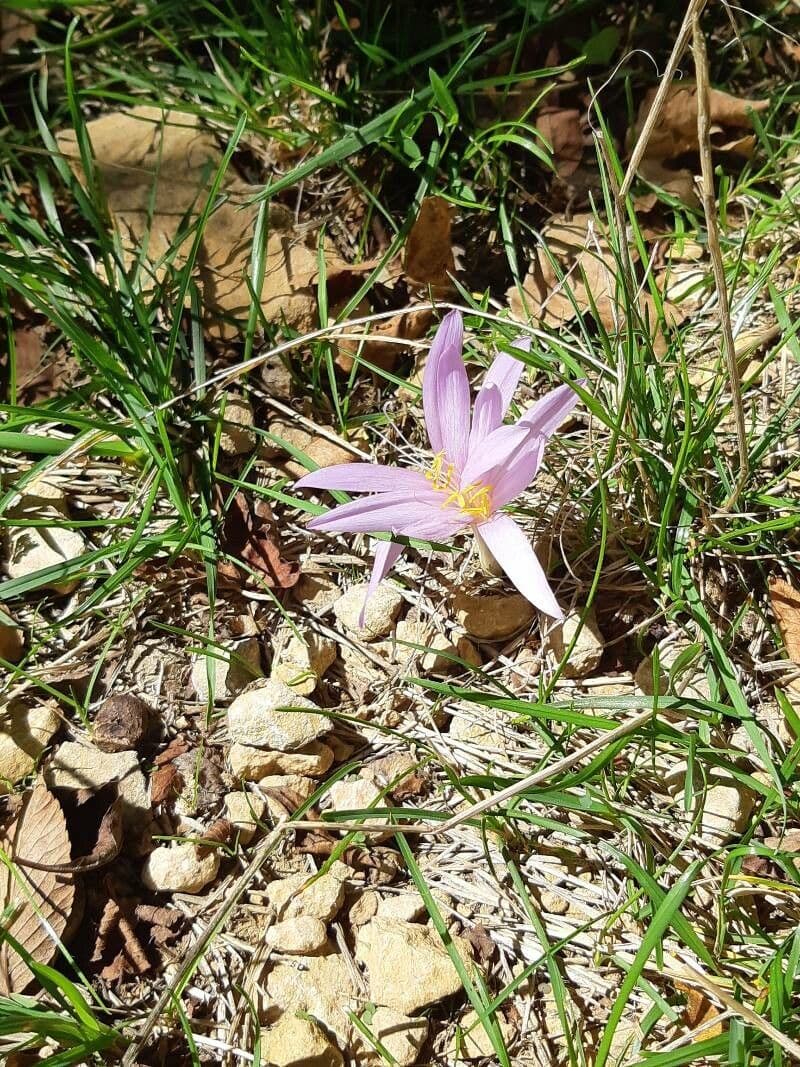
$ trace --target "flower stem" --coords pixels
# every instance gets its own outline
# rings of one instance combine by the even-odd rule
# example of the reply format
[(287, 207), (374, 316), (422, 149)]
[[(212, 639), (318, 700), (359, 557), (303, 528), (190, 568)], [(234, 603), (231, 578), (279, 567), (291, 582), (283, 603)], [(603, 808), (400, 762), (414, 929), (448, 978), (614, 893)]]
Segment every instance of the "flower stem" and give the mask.
[(503, 573), (502, 569), (495, 558), (488, 546), (480, 534), (479, 530), (475, 528), (475, 535), (481, 567), (487, 576), (498, 577)]

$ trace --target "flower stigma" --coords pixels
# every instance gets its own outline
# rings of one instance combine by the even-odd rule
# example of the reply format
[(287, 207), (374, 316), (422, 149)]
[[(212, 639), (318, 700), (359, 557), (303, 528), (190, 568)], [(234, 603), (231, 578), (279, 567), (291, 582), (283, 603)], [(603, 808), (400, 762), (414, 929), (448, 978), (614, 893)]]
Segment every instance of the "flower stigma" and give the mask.
[(492, 486), (477, 482), (462, 486), (455, 484), (455, 466), (451, 463), (445, 464), (445, 456), (443, 451), (436, 454), (430, 469), (425, 474), (426, 479), (431, 482), (432, 488), (447, 495), (441, 506), (445, 508), (454, 505), (465, 515), (474, 521), (488, 519), (492, 514), (492, 506), (491, 502)]

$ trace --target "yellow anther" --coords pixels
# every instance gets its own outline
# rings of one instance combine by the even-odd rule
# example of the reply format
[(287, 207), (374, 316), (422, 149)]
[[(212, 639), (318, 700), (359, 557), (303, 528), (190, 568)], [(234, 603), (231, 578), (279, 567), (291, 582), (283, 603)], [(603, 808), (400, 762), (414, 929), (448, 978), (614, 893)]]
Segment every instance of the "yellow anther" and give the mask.
[(479, 482), (462, 487), (457, 484), (454, 464), (450, 463), (445, 464), (445, 452), (439, 452), (434, 457), (431, 467), (425, 474), (425, 478), (432, 483), (434, 489), (446, 494), (441, 508), (445, 508), (455, 504), (462, 513), (472, 519), (485, 519), (490, 517), (492, 510), (491, 503), (492, 487)]

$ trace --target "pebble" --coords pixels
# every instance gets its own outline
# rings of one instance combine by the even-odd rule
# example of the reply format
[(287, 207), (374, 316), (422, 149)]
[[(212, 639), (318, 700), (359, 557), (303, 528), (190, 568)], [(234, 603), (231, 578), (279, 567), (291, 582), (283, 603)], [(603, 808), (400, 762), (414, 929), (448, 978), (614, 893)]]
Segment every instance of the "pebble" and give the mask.
[(348, 917), (351, 927), (355, 927), (363, 925), (368, 922), (376, 915), (381, 897), (377, 893), (372, 890), (367, 890), (360, 895), (350, 907), (348, 913)]
[(254, 423), (254, 413), (252, 405), (246, 397), (233, 395), (227, 398), (224, 409), (223, 419), (219, 442), (219, 447), (224, 454), (235, 456), (245, 454), (251, 451), (256, 447), (257, 437), (253, 429)]
[(535, 609), (529, 601), (519, 594), (470, 594), (460, 590), (454, 597), (453, 607), (456, 619), (469, 635), (479, 640), (491, 641), (504, 639), (529, 626), (535, 617)]
[(142, 700), (132, 694), (113, 694), (106, 698), (96, 713), (92, 726), (92, 736), (95, 746), (102, 751), (112, 753), (137, 749), (146, 736), (153, 713), (151, 708)]
[(146, 858), (141, 875), (144, 885), (154, 892), (187, 893), (197, 893), (215, 879), (221, 864), (218, 849), (212, 849), (200, 858), (195, 847), (191, 842), (174, 842), (168, 845), (159, 846)]
[(337, 781), (330, 787), (329, 794), (332, 811), (357, 811), (370, 808), (374, 806), (385, 806), (385, 801), (380, 800), (380, 790), (373, 782), (363, 778), (359, 778), (351, 781), (345, 780)]
[(237, 743), (231, 745), (228, 752), (228, 760), (231, 772), (235, 778), (247, 781), (256, 781), (268, 775), (281, 774), (298, 774), (311, 777), (320, 777), (328, 770), (334, 761), (334, 753), (328, 745), (322, 742), (314, 741), (295, 752), (271, 751)]
[(259, 780), (259, 786), (265, 792), (266, 809), (272, 818), (276, 820), (284, 817), (287, 813), (292, 814), (300, 804), (309, 798), (317, 787), (317, 783), (313, 779), (297, 774), (287, 775), (268, 775)]
[(337, 583), (332, 579), (322, 574), (312, 573), (303, 573), (292, 591), (295, 598), (317, 613), (322, 614), (336, 602), (341, 597), (341, 591)]
[(235, 791), (227, 794), (224, 801), (227, 819), (231, 822), (239, 837), (240, 842), (245, 845), (251, 842), (265, 813), (266, 801), (257, 795), (240, 791)]
[(492, 728), (499, 725), (505, 720), (497, 712), (490, 709), (482, 709), (485, 713), (484, 721), (476, 721), (459, 715), (452, 718), (448, 732), (450, 737), (463, 743), (479, 746), (483, 749), (504, 752), (508, 750), (508, 740), (498, 729)]
[(342, 1054), (331, 1042), (321, 1027), (309, 1019), (301, 1018), (287, 1011), (274, 1027), (262, 1034), (262, 1051), (263, 1061), (274, 1067), (342, 1067), (343, 1061)]
[(309, 915), (300, 915), (274, 923), (266, 932), (265, 939), (268, 946), (274, 950), (293, 955), (313, 955), (322, 950), (327, 941), (327, 930), (324, 921)]
[(54, 700), (27, 707), (22, 701), (14, 701), (0, 708), (0, 784), (0, 796), (9, 793), (14, 785), (33, 771), (40, 755), (62, 723)]
[(700, 824), (700, 835), (709, 845), (716, 848), (738, 837), (745, 829), (756, 802), (756, 798), (753, 792), (732, 777), (723, 781), (712, 782), (706, 792)]
[(312, 631), (307, 631), (300, 637), (290, 631), (281, 631), (274, 641), (274, 652), (271, 675), (289, 686), (293, 691), (302, 695), (310, 695), (324, 675), (336, 660), (337, 646), (333, 641)]
[[(450, 1050), (451, 1055), (455, 1055), (457, 1047), (461, 1058), (466, 1060), (479, 1059), (496, 1056), (494, 1045), (482, 1024), (476, 1011), (471, 1009), (459, 1020), (460, 1038), (458, 1045), (455, 1040)], [(496, 1013), (495, 1018), (498, 1023), (504, 1043), (507, 1044), (512, 1035), (511, 1027)]]
[(118, 794), (122, 802), (122, 816), (124, 824), (134, 826), (150, 818), (150, 791), (135, 751), (105, 752), (93, 745), (67, 741), (59, 746), (45, 771), (45, 779), (49, 787), (78, 791), (86, 789), (97, 790), (115, 780), (118, 784)]
[(548, 636), (549, 645), (556, 658), (561, 661), (577, 634), (577, 639), (563, 670), (563, 677), (578, 679), (586, 678), (593, 674), (599, 666), (605, 646), (605, 642), (597, 623), (593, 607), (587, 611), (570, 611), (562, 623), (553, 627)]
[(392, 752), (367, 764), (359, 770), (359, 776), (372, 782), (377, 786), (384, 788), (388, 786), (401, 787), (403, 780), (417, 772), (420, 761), (408, 752)]
[[(230, 741), (253, 746), (289, 751), (300, 749), (330, 730), (330, 722), (326, 716), (316, 713), (316, 705), (307, 698), (299, 695), (277, 679), (271, 678), (258, 681), (234, 699), (228, 709), (227, 718)], [(280, 710), (284, 708), (303, 710)]]
[[(417, 1062), (423, 1045), (428, 1035), (428, 1021), (424, 1018), (413, 1018), (390, 1008), (379, 1006), (372, 1013), (368, 1021), (364, 1020), (371, 1035), (380, 1042), (399, 1067), (413, 1067)], [(385, 1062), (383, 1058), (377, 1057), (374, 1062), (381, 1064)], [(367, 1041), (363, 1040), (364, 1048), (373, 1048)]]
[[(28, 526), (8, 527), (6, 543), (7, 556), (6, 563), (7, 574), (10, 579), (26, 578), (43, 569), (53, 567), (78, 558), (87, 552), (87, 544), (80, 530), (57, 526)], [(73, 592), (79, 583), (79, 578), (60, 579), (52, 578), (39, 587), (63, 596)], [(39, 508), (27, 512), (33, 517), (43, 517)]]
[(24, 637), (22, 629), (17, 626), (0, 623), (0, 658), (15, 664), (21, 659), (24, 651)]
[(347, 1012), (360, 1007), (358, 994), (350, 967), (340, 954), (326, 956), (297, 957), (294, 961), (281, 962), (270, 971), (266, 979), (266, 992), (270, 1003), (281, 1008), (287, 1013), (306, 1012), (337, 1037), (344, 1048), (351, 1042), (353, 1027)]
[[(428, 624), (417, 621), (404, 620), (397, 623), (395, 634), (395, 642), (391, 650), (391, 656), (394, 662), (399, 664), (416, 663), (425, 674), (441, 675), (450, 673), (459, 669), (459, 665), (454, 658), (459, 654), (456, 646), (442, 632), (432, 632)], [(417, 645), (429, 650), (421, 653), (408, 645)]]
[[(437, 933), (428, 926), (377, 917), (356, 930), (355, 956), (367, 968), (370, 1000), (408, 1015), (458, 992), (462, 989), (460, 978)], [(472, 965), (468, 941), (456, 936), (451, 941), (469, 969)]]
[(191, 681), (197, 700), (206, 703), (209, 699), (209, 666), (213, 667), (214, 676), (213, 703), (220, 703), (234, 697), (255, 679), (262, 676), (260, 644), (257, 638), (251, 636), (241, 640), (210, 647), (207, 653), (195, 653), (192, 658)]
[(384, 637), (390, 633), (403, 601), (398, 588), (390, 582), (383, 582), (369, 599), (366, 610), (364, 627), (360, 627), (358, 622), (369, 583), (363, 583), (353, 586), (337, 600), (333, 607), (334, 615), (341, 626), (352, 635), (366, 640)]
[(345, 882), (355, 874), (350, 867), (337, 860), (326, 873), (318, 877), (304, 873), (273, 881), (267, 886), (266, 895), (269, 902), (275, 910), (280, 922), (302, 915), (328, 922), (334, 918), (343, 904), (345, 892)]
[(417, 893), (404, 893), (382, 897), (377, 908), (377, 916), (381, 918), (395, 919), (407, 922), (418, 922), (423, 916), (427, 917), (427, 912), (423, 901)]

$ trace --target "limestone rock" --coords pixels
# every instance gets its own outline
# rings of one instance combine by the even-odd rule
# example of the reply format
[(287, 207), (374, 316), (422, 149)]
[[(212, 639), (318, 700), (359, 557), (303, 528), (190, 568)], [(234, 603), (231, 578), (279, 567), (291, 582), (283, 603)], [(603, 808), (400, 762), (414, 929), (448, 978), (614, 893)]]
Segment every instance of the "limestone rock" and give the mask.
[(337, 620), (346, 631), (362, 639), (373, 639), (388, 636), (402, 605), (402, 597), (397, 587), (387, 582), (383, 582), (369, 599), (366, 611), (364, 628), (359, 626), (358, 621), (369, 583), (360, 583), (347, 590), (334, 605), (333, 609)]
[(380, 899), (377, 893), (372, 890), (365, 890), (355, 901), (349, 908), (348, 915), (350, 926), (354, 928), (363, 925), (368, 922), (376, 915)]
[(572, 611), (566, 616), (563, 622), (552, 629), (549, 635), (549, 644), (556, 658), (560, 661), (570, 646), (577, 633), (577, 639), (562, 673), (565, 678), (587, 678), (596, 670), (600, 663), (605, 645), (604, 639), (598, 627), (594, 610), (592, 607), (588, 612)]
[(215, 879), (219, 869), (220, 859), (218, 850), (212, 849), (200, 858), (195, 847), (191, 842), (174, 842), (168, 845), (158, 846), (145, 860), (141, 876), (145, 886), (154, 892), (189, 893), (197, 893)]
[(262, 1055), (264, 1062), (274, 1067), (342, 1067), (343, 1058), (340, 1052), (331, 1042), (321, 1027), (313, 1022), (299, 1017), (287, 1011), (275, 1025), (263, 1035)]
[[(347, 462), (357, 461), (358, 457), (343, 442), (339, 443), (328, 436), (312, 432), (296, 422), (290, 422), (281, 417), (276, 417), (267, 424), (267, 431), (295, 449), (304, 453), (320, 468)], [(275, 465), (283, 472), (297, 479), (307, 473), (307, 467), (294, 458), (288, 458)], [(273, 441), (265, 440), (260, 450), (260, 455), (264, 458), (276, 458), (289, 451), (283, 445)]]
[[(378, 1006), (374, 1011), (368, 1021), (364, 1020), (372, 1037), (376, 1038), (393, 1058), (398, 1067), (412, 1067), (416, 1064), (428, 1033), (428, 1021), (424, 1018), (413, 1018), (390, 1008)], [(376, 1055), (373, 1061), (376, 1065), (385, 1062), (382, 1058)], [(372, 1049), (366, 1040), (362, 1038), (363, 1045), (367, 1048)]]
[(454, 715), (450, 723), (448, 733), (450, 737), (457, 741), (474, 746), (479, 746), (483, 749), (504, 752), (508, 747), (508, 741), (497, 727), (506, 721), (496, 710), (488, 709), (481, 709), (484, 713), (483, 721), (475, 721), (462, 715)]
[(671, 689), (676, 694), (698, 699), (710, 699), (710, 691), (707, 679), (697, 658), (677, 669), (677, 663), (692, 647), (686, 635), (680, 634), (677, 638), (673, 635), (659, 643), (659, 669), (658, 678), (654, 677), (655, 660), (652, 655), (646, 656), (639, 665), (634, 675), (634, 683), (645, 695), (653, 695), (657, 687), (660, 695), (664, 695)]
[(253, 838), (264, 815), (266, 804), (264, 799), (253, 794), (240, 791), (235, 791), (228, 794), (225, 798), (226, 817), (238, 833), (239, 839), (243, 844), (248, 844)]
[(276, 637), (271, 675), (289, 686), (293, 692), (303, 695), (308, 695), (312, 693), (320, 680), (335, 661), (337, 653), (337, 647), (333, 641), (312, 631), (306, 631), (300, 638), (292, 632), (283, 631)]
[(302, 873), (271, 882), (267, 887), (266, 894), (280, 921), (300, 916), (312, 917), (327, 922), (334, 918), (343, 904), (346, 880), (352, 876), (353, 870), (341, 861), (335, 861), (328, 872), (318, 877)]
[[(459, 1022), (459, 1028), (461, 1032), (458, 1050), (461, 1058), (470, 1060), (497, 1056), (490, 1038), (480, 1021), (476, 1011), (470, 1009)], [(496, 1015), (504, 1042), (508, 1043), (511, 1036), (511, 1028), (503, 1019)], [(456, 1050), (455, 1040), (449, 1054), (455, 1054)]]
[(258, 681), (234, 699), (228, 710), (227, 718), (230, 741), (289, 752), (302, 748), (328, 731), (331, 727), (328, 718), (315, 712), (316, 705), (305, 697), (299, 695), (279, 680), (272, 678)]
[(305, 572), (301, 575), (292, 592), (296, 599), (315, 612), (321, 614), (331, 607), (341, 597), (341, 590), (335, 581), (322, 574)]
[[(6, 542), (6, 568), (10, 579), (25, 578), (41, 570), (59, 565), (78, 558), (87, 552), (87, 544), (80, 530), (57, 525), (49, 526), (20, 525), (8, 528)], [(68, 595), (78, 586), (79, 578), (62, 579), (52, 578), (40, 588), (53, 590), (57, 595)], [(34, 509), (34, 517), (40, 517), (40, 510)], [(62, 516), (53, 515), (54, 520), (60, 517), (64, 521)], [(15, 519), (19, 521), (19, 515), (15, 515)]]
[[(452, 657), (460, 655), (457, 648), (442, 632), (432, 632), (428, 624), (416, 621), (403, 620), (397, 623), (395, 634), (395, 643), (391, 651), (391, 656), (394, 662), (401, 664), (414, 662), (425, 675), (443, 675), (459, 669), (459, 665)], [(417, 645), (430, 650), (422, 653), (407, 645)]]
[(708, 786), (705, 798), (700, 825), (700, 835), (713, 847), (718, 847), (738, 837), (746, 827), (756, 802), (756, 798), (753, 792), (733, 778), (719, 779)]
[(354, 979), (349, 966), (340, 954), (326, 956), (297, 957), (296, 961), (281, 962), (271, 970), (266, 979), (266, 991), (270, 1001), (288, 1013), (306, 1012), (336, 1036), (343, 1047), (347, 1047), (351, 1039), (353, 1026), (346, 1012), (359, 1007)]
[(350, 781), (346, 780), (337, 781), (330, 787), (329, 794), (332, 810), (337, 811), (352, 811), (366, 809), (376, 806), (384, 806), (385, 802), (380, 800), (380, 791), (372, 781), (361, 778)]
[(219, 443), (220, 448), (223, 453), (234, 456), (245, 454), (252, 451), (255, 447), (257, 442), (257, 437), (253, 429), (254, 421), (254, 414), (252, 406), (247, 398), (243, 396), (229, 396), (226, 400)]
[[(459, 991), (462, 987), (457, 971), (435, 931), (427, 926), (378, 917), (356, 931), (356, 958), (367, 966), (370, 997), (376, 1003), (409, 1015)], [(453, 943), (468, 968), (472, 967), (469, 945), (463, 938), (453, 937)]]
[(147, 734), (153, 711), (143, 700), (130, 693), (121, 693), (111, 695), (105, 699), (96, 714), (92, 726), (94, 746), (105, 752), (117, 752), (137, 749)]
[(504, 639), (529, 626), (535, 617), (535, 609), (529, 601), (519, 594), (471, 594), (461, 591), (455, 595), (453, 605), (456, 619), (469, 635), (479, 640), (491, 641)]
[(314, 955), (323, 948), (327, 940), (327, 930), (324, 921), (309, 915), (299, 915), (273, 924), (266, 932), (265, 938), (268, 946), (275, 950), (286, 954), (301, 955)]
[(237, 743), (231, 745), (228, 754), (229, 764), (232, 775), (238, 779), (249, 781), (256, 781), (268, 775), (284, 775), (297, 774), (312, 777), (320, 777), (329, 769), (334, 760), (333, 750), (327, 745), (318, 741), (314, 741), (295, 752), (271, 751)]
[(360, 769), (359, 776), (369, 780), (382, 789), (390, 785), (398, 787), (402, 784), (403, 780), (414, 774), (418, 767), (420, 761), (408, 752), (392, 752), (369, 763)]
[(417, 892), (403, 892), (381, 898), (377, 910), (378, 918), (394, 919), (406, 922), (417, 922), (423, 917), (427, 918), (427, 913), (424, 902)]
[(212, 703), (219, 703), (227, 700), (236, 695), (256, 678), (262, 675), (260, 646), (256, 637), (248, 637), (242, 640), (219, 646), (210, 646), (207, 652), (194, 654), (192, 658), (191, 681), (197, 700), (206, 703), (209, 699), (209, 669), (213, 670), (214, 680)]
[(40, 755), (60, 726), (60, 721), (55, 700), (29, 706), (19, 700), (0, 707), (0, 795), (6, 795), (16, 783), (32, 772)]
[(136, 751), (104, 752), (94, 745), (68, 741), (59, 746), (45, 771), (45, 779), (49, 787), (71, 790), (99, 789), (113, 781), (118, 781), (118, 794), (122, 802), (122, 816), (124, 824), (141, 828), (142, 820), (150, 820), (150, 801), (149, 788), (140, 766)]
[(267, 811), (273, 819), (278, 820), (287, 814), (291, 814), (306, 800), (310, 797), (318, 785), (314, 780), (304, 776), (295, 774), (289, 775), (269, 775), (259, 780), (259, 787), (265, 794)]

